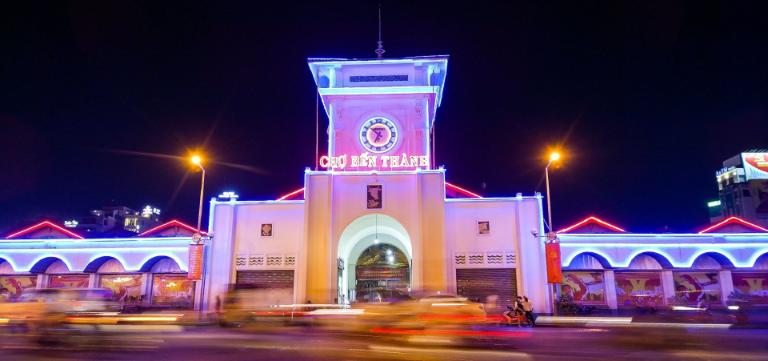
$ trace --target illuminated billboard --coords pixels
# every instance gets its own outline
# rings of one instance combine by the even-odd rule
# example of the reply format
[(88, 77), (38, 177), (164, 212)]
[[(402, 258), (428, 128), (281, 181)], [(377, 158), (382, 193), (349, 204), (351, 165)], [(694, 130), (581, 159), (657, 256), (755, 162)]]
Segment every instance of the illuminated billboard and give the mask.
[(742, 159), (745, 172), (746, 180), (761, 179), (768, 179), (768, 153), (742, 153)]

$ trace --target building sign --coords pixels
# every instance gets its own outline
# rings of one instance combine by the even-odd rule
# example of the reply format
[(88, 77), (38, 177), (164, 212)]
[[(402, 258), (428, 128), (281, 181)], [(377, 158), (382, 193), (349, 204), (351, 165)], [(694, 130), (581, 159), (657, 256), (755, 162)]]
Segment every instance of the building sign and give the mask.
[(203, 263), (203, 249), (204, 245), (200, 244), (190, 244), (189, 247), (189, 255), (188, 272), (187, 279), (192, 280), (199, 280), (201, 279)]
[(383, 192), (382, 185), (367, 185), (367, 209), (383, 209), (383, 199), (382, 201)]
[(602, 271), (592, 272), (580, 271), (576, 272), (572, 271), (567, 271), (563, 273), (564, 277), (560, 287), (561, 294), (570, 296), (574, 302), (581, 304), (597, 304), (601, 305), (606, 303), (604, 277)]
[(733, 285), (738, 294), (741, 294), (755, 305), (768, 305), (768, 272), (732, 272), (733, 281)]
[(400, 155), (373, 155), (366, 152), (359, 155), (352, 155), (344, 154), (336, 156), (324, 156), (320, 157), (319, 162), (320, 167), (332, 170), (340, 170), (353, 169), (360, 170), (383, 169), (402, 170), (422, 168), (426, 170), (429, 166), (429, 160), (427, 155), (410, 155), (403, 153)]
[(759, 179), (768, 179), (768, 153), (742, 153), (743, 164), (745, 172), (746, 180)]
[(356, 280), (393, 280), (408, 279), (408, 267), (391, 268), (385, 267), (356, 267)]
[(617, 303), (619, 307), (656, 307), (664, 304), (663, 299), (664, 295), (661, 281), (660, 272), (615, 272)]
[(681, 304), (696, 305), (700, 302), (707, 303), (719, 303), (721, 295), (718, 271), (712, 272), (674, 272), (673, 276), (675, 288), (675, 302)]
[(48, 285), (49, 288), (87, 288), (89, 284), (89, 274), (62, 274), (60, 275), (50, 275)]

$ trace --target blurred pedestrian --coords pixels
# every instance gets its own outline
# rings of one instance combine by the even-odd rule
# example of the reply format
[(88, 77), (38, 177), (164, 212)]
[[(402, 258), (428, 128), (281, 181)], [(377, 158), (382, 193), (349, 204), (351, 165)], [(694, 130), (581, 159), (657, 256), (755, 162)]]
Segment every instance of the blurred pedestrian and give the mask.
[(528, 299), (527, 296), (523, 296), (523, 300), (522, 305), (525, 317), (528, 323), (531, 327), (535, 326), (535, 316), (533, 312), (533, 307), (531, 303)]

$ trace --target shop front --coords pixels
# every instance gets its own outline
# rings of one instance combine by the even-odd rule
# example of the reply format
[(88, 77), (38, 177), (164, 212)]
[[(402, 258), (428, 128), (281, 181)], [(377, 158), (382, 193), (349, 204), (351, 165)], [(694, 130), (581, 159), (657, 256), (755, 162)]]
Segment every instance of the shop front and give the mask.
[(36, 225), (28, 228), (30, 233), (17, 232), (0, 243), (0, 293), (11, 299), (17, 298), (27, 290), (45, 288), (73, 289), (100, 288), (111, 290), (112, 301), (120, 304), (125, 310), (148, 309), (190, 309), (194, 307), (199, 286), (198, 282), (188, 279), (187, 262), (191, 234), (181, 235), (172, 228), (179, 228), (178, 222), (157, 228), (156, 232), (172, 234), (169, 236), (158, 237), (148, 234), (143, 237), (100, 239), (85, 239), (73, 236), (72, 232), (63, 232), (52, 222), (43, 222), (42, 226)]
[[(707, 228), (707, 232), (688, 234), (641, 234), (631, 233), (602, 221), (587, 221), (579, 222), (590, 231), (582, 233), (579, 228), (567, 227), (567, 231), (559, 234), (563, 254), (564, 280), (559, 287), (560, 294), (568, 296), (578, 304), (617, 309), (636, 309), (681, 306), (698, 308), (715, 307), (747, 303), (757, 307), (768, 306), (768, 233), (742, 225), (734, 231), (725, 232), (716, 225)], [(730, 231), (734, 228), (732, 223), (727, 225)]]

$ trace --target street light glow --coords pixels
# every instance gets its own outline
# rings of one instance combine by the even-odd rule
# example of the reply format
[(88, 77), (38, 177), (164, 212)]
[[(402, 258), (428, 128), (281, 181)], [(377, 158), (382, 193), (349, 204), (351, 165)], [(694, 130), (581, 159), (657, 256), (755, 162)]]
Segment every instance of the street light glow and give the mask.
[(561, 158), (561, 154), (558, 152), (552, 152), (549, 157), (550, 162), (553, 162), (557, 161)]
[(199, 166), (200, 164), (201, 166), (202, 158), (198, 155), (193, 155), (190, 159), (191, 163), (192, 163)]

